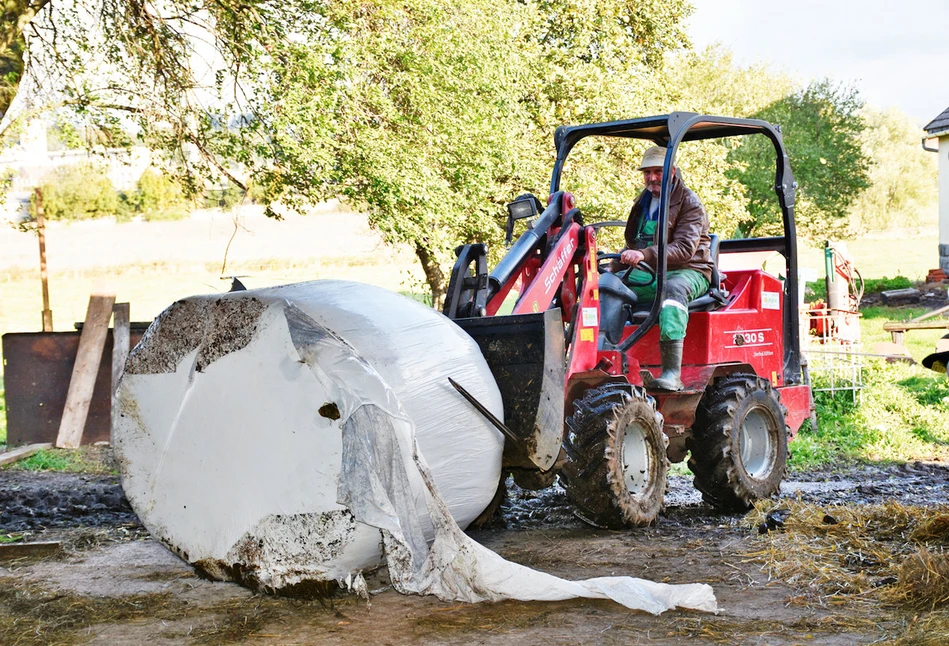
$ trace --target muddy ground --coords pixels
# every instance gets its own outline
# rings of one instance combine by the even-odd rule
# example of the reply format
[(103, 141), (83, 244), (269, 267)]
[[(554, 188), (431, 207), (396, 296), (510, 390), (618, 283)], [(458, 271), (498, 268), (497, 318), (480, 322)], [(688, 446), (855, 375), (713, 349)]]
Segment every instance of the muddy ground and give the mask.
[[(580, 600), (552, 603), (505, 602), (468, 605), (400, 595), (387, 586), (384, 570), (371, 577), (371, 603), (341, 594), (327, 599), (279, 598), (257, 594), (233, 584), (207, 581), (149, 537), (124, 499), (118, 477), (27, 472), (0, 470), (0, 535), (22, 535), (26, 541), (60, 541), (63, 551), (54, 555), (0, 560), (0, 644), (187, 644), (542, 644), (869, 644), (899, 638), (919, 617), (873, 603), (817, 604), (802, 602), (801, 590), (789, 582), (769, 580), (762, 561), (748, 555), (766, 548), (771, 537), (740, 516), (718, 514), (703, 504), (686, 476), (672, 476), (666, 511), (656, 526), (626, 532), (591, 529), (572, 516), (562, 491), (556, 486), (538, 494), (513, 489), (497, 527), (472, 533), (476, 539), (511, 560), (568, 578), (626, 574), (668, 582), (706, 582), (714, 587), (722, 611), (717, 615), (675, 610), (656, 617), (603, 601)], [(870, 466), (792, 474), (781, 495), (822, 505), (869, 504), (895, 499), (907, 504), (936, 505), (949, 501), (949, 467), (915, 463), (895, 466)]]

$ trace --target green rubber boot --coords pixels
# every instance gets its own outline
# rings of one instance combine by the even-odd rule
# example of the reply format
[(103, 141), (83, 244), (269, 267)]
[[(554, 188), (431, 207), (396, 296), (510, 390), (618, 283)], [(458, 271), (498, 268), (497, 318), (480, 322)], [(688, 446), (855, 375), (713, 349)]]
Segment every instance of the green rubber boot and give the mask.
[(668, 340), (660, 342), (661, 361), (662, 373), (645, 386), (648, 388), (671, 391), (679, 391), (683, 389), (684, 385), (681, 380), (681, 368), (684, 340)]

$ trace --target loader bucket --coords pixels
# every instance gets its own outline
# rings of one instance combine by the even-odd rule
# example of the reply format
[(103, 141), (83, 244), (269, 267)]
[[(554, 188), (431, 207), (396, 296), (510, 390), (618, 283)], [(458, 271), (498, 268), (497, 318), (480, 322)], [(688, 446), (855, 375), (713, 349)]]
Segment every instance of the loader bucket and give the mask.
[(503, 461), (504, 467), (549, 470), (558, 457), (562, 441), (564, 418), (564, 386), (565, 380), (564, 333), (560, 309), (552, 309), (542, 313), (459, 319), (455, 320), (478, 344), (498, 385), (504, 406), (504, 422), (517, 438), (516, 442), (508, 438), (505, 443)]

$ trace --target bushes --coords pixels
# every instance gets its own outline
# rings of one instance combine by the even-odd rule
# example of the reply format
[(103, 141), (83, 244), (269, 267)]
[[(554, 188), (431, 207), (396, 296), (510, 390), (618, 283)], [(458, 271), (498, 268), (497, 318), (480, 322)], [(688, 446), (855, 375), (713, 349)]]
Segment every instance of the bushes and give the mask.
[[(42, 191), (44, 216), (52, 220), (84, 220), (116, 214), (119, 208), (119, 197), (107, 176), (104, 167), (89, 163), (58, 167), (45, 177), (37, 187)], [(36, 216), (36, 194), (31, 197), (30, 214)]]
[[(862, 369), (863, 388), (855, 402), (850, 391), (842, 390), (836, 392), (818, 391), (814, 393), (819, 429), (813, 433), (806, 423), (790, 447), (792, 468), (810, 468), (838, 460), (891, 461), (928, 460), (944, 461), (949, 459), (949, 378), (919, 366), (902, 363), (891, 364), (879, 359), (867, 358)], [(865, 346), (877, 339), (890, 338), (881, 328), (884, 322), (898, 312), (909, 316), (917, 310), (898, 310), (894, 308), (873, 308), (883, 314), (868, 311), (861, 325)], [(919, 331), (915, 333), (919, 342), (908, 344), (917, 358), (931, 349), (942, 332), (934, 329), (929, 335)], [(811, 364), (813, 384), (816, 388), (827, 387), (826, 376)]]
[(189, 212), (189, 205), (184, 195), (181, 185), (168, 175), (154, 168), (147, 168), (138, 181), (136, 190), (128, 195), (124, 196), (124, 200), (132, 214), (140, 214), (146, 221), (163, 220), (177, 220), (186, 217)]
[[(146, 168), (132, 191), (117, 192), (108, 177), (105, 166), (87, 162), (79, 164), (59, 167), (45, 176), (38, 186), (43, 195), (44, 217), (53, 220), (83, 220), (111, 216), (122, 222), (138, 216), (147, 221), (184, 219), (195, 206), (205, 208), (232, 208), (245, 200), (245, 192), (231, 185), (214, 187), (190, 200), (180, 183), (171, 175), (153, 167)], [(31, 198), (30, 215), (36, 217), (35, 193)], [(253, 195), (246, 195), (246, 199), (253, 200)]]
[[(147, 168), (139, 179), (134, 190), (121, 193), (116, 190), (109, 179), (105, 167), (93, 163), (85, 162), (79, 164), (59, 167), (44, 177), (38, 187), (42, 191), (44, 215), (49, 220), (83, 220), (110, 216), (114, 216), (121, 221), (139, 216), (148, 221), (181, 219), (188, 216), (191, 206), (180, 184), (171, 176), (155, 168)], [(36, 213), (35, 194), (31, 198), (30, 213), (35, 219)]]
[(227, 183), (228, 184), (209, 189), (204, 193), (203, 208), (219, 208), (227, 210), (239, 205), (244, 202), (245, 198), (253, 201), (253, 197), (248, 191), (247, 193), (233, 184)]
[[(887, 277), (868, 279), (864, 279), (864, 293), (869, 294), (878, 293), (884, 291), (914, 287), (914, 283), (907, 277), (898, 275), (892, 278)], [(809, 282), (805, 285), (808, 291), (807, 298), (810, 300), (820, 299), (822, 300), (827, 298), (826, 287), (826, 281), (822, 279), (817, 281)]]

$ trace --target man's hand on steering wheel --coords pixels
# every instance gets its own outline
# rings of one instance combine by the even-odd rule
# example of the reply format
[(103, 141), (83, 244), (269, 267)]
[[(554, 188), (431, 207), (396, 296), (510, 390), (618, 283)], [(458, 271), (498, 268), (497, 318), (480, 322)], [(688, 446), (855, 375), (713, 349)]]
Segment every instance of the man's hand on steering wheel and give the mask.
[[(642, 260), (643, 255), (641, 251), (637, 250), (627, 250), (621, 253), (611, 253), (607, 254), (598, 252), (598, 270), (601, 274), (614, 271), (607, 265), (607, 261), (619, 260), (625, 264), (627, 263), (628, 254), (632, 252), (640, 257), (636, 265), (630, 265), (617, 271), (616, 274), (623, 282), (627, 287), (639, 287), (652, 285), (656, 278), (656, 271)], [(635, 278), (630, 275), (634, 268), (640, 270), (647, 275), (643, 278)], [(637, 256), (633, 256), (634, 261)]]
[(621, 262), (631, 267), (635, 267), (644, 260), (645, 256), (641, 250), (631, 249), (626, 249), (621, 253), (620, 258)]

